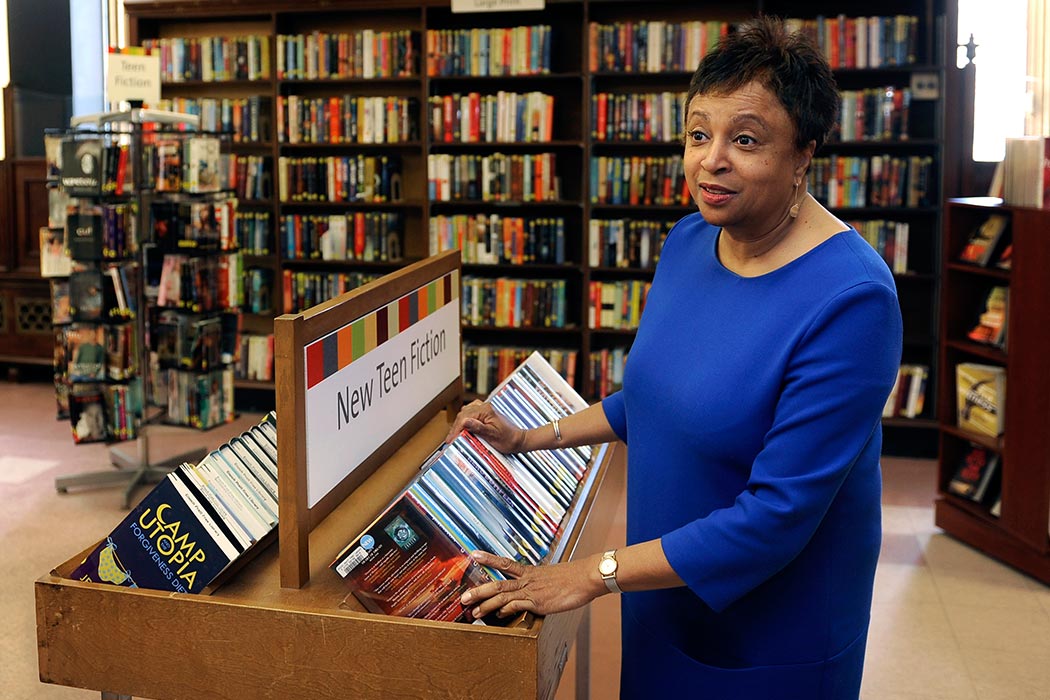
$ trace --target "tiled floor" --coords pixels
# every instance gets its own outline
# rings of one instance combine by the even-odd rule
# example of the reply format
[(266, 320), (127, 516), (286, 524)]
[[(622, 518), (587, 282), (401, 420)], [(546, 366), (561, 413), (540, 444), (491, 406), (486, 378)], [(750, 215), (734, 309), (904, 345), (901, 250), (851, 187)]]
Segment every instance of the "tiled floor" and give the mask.
[[(1050, 588), (997, 563), (939, 532), (932, 523), (933, 463), (925, 461), (885, 459), (884, 544), (877, 575), (873, 615), (862, 694), (863, 700), (1050, 700)], [(54, 477), (108, 467), (104, 445), (73, 446), (67, 423), (52, 421), (53, 403), (49, 384), (0, 382), (0, 557), (0, 698), (4, 700), (39, 700), (100, 697), (96, 692), (42, 684), (38, 682), (33, 580), (98, 539), (123, 517), (118, 490), (106, 489), (59, 495), (53, 489)], [(619, 663), (617, 600), (607, 595), (593, 605), (590, 679), (591, 697), (600, 700), (615, 698)], [(151, 451), (158, 457), (199, 444), (212, 447), (256, 420), (258, 415), (243, 415), (236, 424), (206, 433), (168, 428), (151, 441)], [(567, 700), (575, 695), (574, 661), (571, 657), (556, 697)], [(622, 510), (608, 541), (610, 547), (623, 543)]]

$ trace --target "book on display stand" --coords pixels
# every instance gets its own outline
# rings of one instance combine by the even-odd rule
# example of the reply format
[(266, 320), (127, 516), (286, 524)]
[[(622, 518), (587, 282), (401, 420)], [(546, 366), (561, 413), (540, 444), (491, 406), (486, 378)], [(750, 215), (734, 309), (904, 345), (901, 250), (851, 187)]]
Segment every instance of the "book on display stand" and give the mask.
[[(552, 560), (565, 524), (565, 517), (588, 468), (592, 452), (589, 446), (543, 450), (504, 455), (473, 434), (463, 431), (448, 444), (442, 444), (422, 465), (419, 473), (365, 530), (355, 537), (337, 556), (330, 567), (346, 581), (353, 596), (370, 612), (415, 618), (472, 623), (498, 623), (494, 617), (478, 621), (458, 600), (463, 591), (485, 582), (506, 578), (499, 571), (479, 565), (469, 554), (476, 550), (488, 551), (532, 566)], [(487, 401), (513, 425), (525, 429), (538, 427), (581, 410), (588, 405), (539, 353), (534, 353), (490, 394)]]

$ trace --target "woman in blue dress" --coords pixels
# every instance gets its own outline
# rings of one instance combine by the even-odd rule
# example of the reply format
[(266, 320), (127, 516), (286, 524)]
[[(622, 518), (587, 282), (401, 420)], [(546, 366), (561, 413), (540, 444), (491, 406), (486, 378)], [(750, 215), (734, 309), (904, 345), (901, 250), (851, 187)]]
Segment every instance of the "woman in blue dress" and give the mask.
[(875, 566), (880, 547), (880, 481), (881, 411), (899, 368), (902, 328), (892, 273), (868, 243), (806, 193), (806, 172), (838, 115), (838, 97), (829, 65), (808, 40), (766, 17), (743, 24), (700, 62), (686, 100), (684, 174), (699, 211), (676, 223), (666, 240), (624, 375), (623, 390), (565, 420), (525, 432), (510, 426), (485, 403), (465, 406), (449, 434), (467, 428), (507, 452), (619, 440), (628, 444), (627, 547), (562, 564), (532, 567), (479, 552), (479, 561), (509, 573), (508, 581), (486, 584), (463, 595), (476, 614), (552, 613), (584, 605), (602, 594), (622, 592), (621, 698), (671, 697), (840, 700), (859, 696)]

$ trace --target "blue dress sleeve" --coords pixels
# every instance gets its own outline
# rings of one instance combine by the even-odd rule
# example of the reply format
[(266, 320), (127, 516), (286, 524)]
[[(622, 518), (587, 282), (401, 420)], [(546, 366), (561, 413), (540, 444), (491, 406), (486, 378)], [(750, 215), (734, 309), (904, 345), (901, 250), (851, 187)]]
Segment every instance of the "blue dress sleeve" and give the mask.
[(883, 406), (899, 368), (902, 329), (899, 305), (893, 290), (881, 283), (863, 282), (842, 291), (818, 313), (792, 353), (769, 431), (753, 464), (747, 485), (731, 506), (714, 511), (662, 536), (662, 547), (671, 566), (687, 585), (715, 611), (720, 611), (770, 578), (793, 560), (810, 541), (853, 466), (880, 423)]
[(627, 443), (627, 426), (626, 409), (622, 391), (618, 391), (606, 397), (602, 402), (602, 407), (609, 423), (612, 428), (621, 441)]

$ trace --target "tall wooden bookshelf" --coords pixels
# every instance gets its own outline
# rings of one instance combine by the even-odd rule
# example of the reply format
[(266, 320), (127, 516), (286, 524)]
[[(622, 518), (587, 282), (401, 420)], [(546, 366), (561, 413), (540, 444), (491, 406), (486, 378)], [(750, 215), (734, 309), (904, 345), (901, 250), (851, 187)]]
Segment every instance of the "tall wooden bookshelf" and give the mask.
[[(274, 170), (281, 158), (363, 154), (396, 157), (402, 163), (402, 198), (399, 202), (342, 204), (280, 202), (276, 195), (241, 206), (268, 212), (274, 247), (267, 255), (246, 258), (246, 266), (270, 269), (274, 280), (273, 313), (246, 314), (245, 332), (270, 333), (274, 315), (299, 309), (282, 307), (281, 280), (286, 272), (382, 274), (428, 254), (431, 218), (441, 216), (558, 217), (565, 223), (564, 258), (559, 262), (506, 262), (482, 265), (465, 261), (464, 277), (557, 280), (564, 282), (565, 318), (553, 326), (467, 325), (464, 329), (465, 343), (573, 349), (577, 352), (574, 383), (583, 396), (597, 399), (601, 391), (589, 365), (592, 353), (629, 347), (635, 331), (630, 327), (592, 327), (587, 318), (595, 283), (641, 287), (652, 280), (652, 266), (590, 264), (589, 233), (592, 222), (610, 220), (672, 222), (695, 209), (681, 203), (620, 204), (596, 199), (594, 165), (599, 158), (673, 157), (682, 153), (677, 132), (672, 138), (599, 138), (592, 103), (598, 96), (686, 92), (691, 67), (642, 72), (591, 64), (595, 26), (657, 20), (669, 24), (698, 20), (734, 24), (760, 12), (821, 22), (828, 33), (839, 20), (857, 21), (855, 12), (831, 0), (808, 0), (800, 4), (773, 0), (755, 0), (689, 9), (669, 0), (640, 4), (613, 0), (549, 0), (543, 12), (451, 13), (448, 0), (411, 2), (366, 0), (244, 3), (127, 0), (129, 43), (162, 37), (263, 35), (270, 38), (271, 69), (268, 78), (244, 81), (190, 81), (164, 85), (165, 96), (258, 96), (270, 116), (267, 136), (238, 148), (263, 157)], [(937, 301), (940, 260), (941, 203), (946, 193), (944, 112), (946, 81), (946, 4), (941, 0), (894, 0), (877, 9), (881, 17), (914, 16), (912, 52), (898, 62), (863, 68), (839, 67), (834, 72), (842, 90), (913, 88), (904, 135), (898, 132), (874, 138), (862, 136), (828, 143), (820, 155), (871, 159), (926, 157), (933, 163), (921, 205), (836, 207), (834, 213), (849, 222), (884, 220), (908, 225), (907, 264), (896, 276), (905, 327), (903, 362), (930, 367), (928, 398), (917, 417), (885, 419), (887, 450), (932, 455), (936, 447)], [(278, 97), (329, 95), (391, 95), (415, 100), (417, 137), (393, 143), (340, 145), (281, 143), (276, 133)], [(387, 77), (307, 80), (277, 76), (277, 36), (367, 30), (409, 32), (417, 65), (410, 74)], [(432, 135), (428, 115), (431, 98), (462, 93), (494, 94), (499, 91), (544, 93), (554, 97), (553, 127), (550, 142), (449, 143)], [(428, 159), (437, 155), (495, 155), (518, 157), (554, 153), (560, 189), (553, 201), (439, 201), (428, 193)], [(282, 215), (339, 213), (347, 211), (400, 213), (403, 221), (403, 260), (384, 262), (300, 260), (287, 255), (278, 230)], [(524, 75), (428, 75), (428, 33), (549, 25), (551, 58), (543, 70)], [(270, 192), (280, 189), (276, 173)]]
[[(1007, 206), (992, 198), (953, 199), (948, 202), (940, 324), (943, 337), (940, 389), (938, 395), (940, 426), (939, 496), (935, 511), (935, 523), (953, 536), (1045, 582), (1050, 583), (1050, 436), (1046, 429), (1050, 416), (1050, 375), (1046, 370), (1046, 359), (1050, 354), (1050, 329), (1046, 307), (1050, 284), (1046, 271), (1050, 265), (1049, 212), (1045, 210)], [(992, 438), (958, 428), (955, 369), (960, 362), (974, 362), (1006, 368), (1005, 428), (1002, 435)], [(948, 486), (971, 442), (1000, 456), (1001, 508), (998, 518), (992, 514), (989, 501), (978, 504), (949, 492)], [(957, 259), (976, 228), (994, 213), (1008, 217), (1013, 249), (1011, 268), (979, 267)], [(984, 307), (985, 298), (992, 286), (1008, 286), (1006, 349), (975, 343), (966, 336)]]

